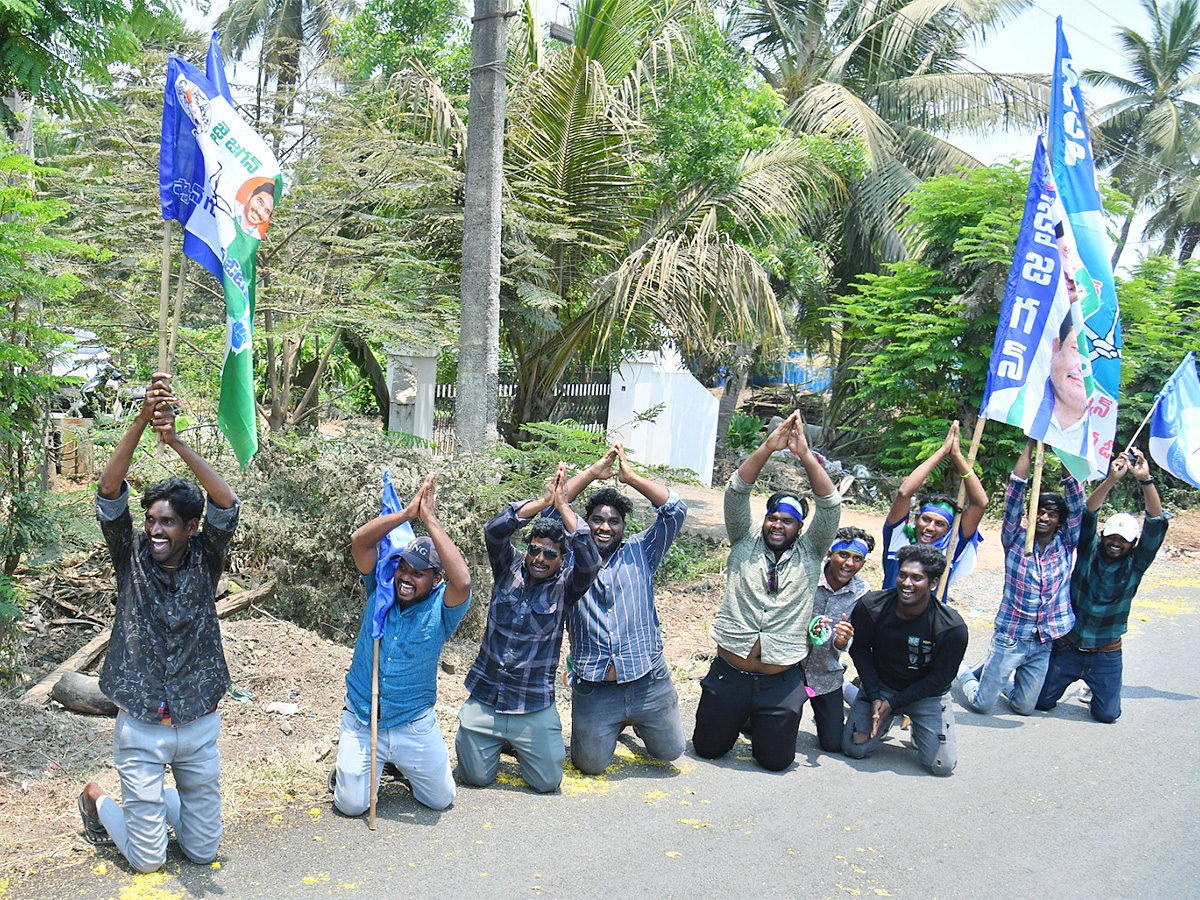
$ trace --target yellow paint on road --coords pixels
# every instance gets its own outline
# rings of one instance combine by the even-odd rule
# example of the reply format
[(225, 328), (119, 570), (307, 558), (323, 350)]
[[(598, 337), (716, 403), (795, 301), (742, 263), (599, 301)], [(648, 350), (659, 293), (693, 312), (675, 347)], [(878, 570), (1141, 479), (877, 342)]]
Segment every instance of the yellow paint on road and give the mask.
[(137, 874), (132, 877), (131, 883), (120, 890), (117, 900), (180, 900), (185, 894), (184, 889), (172, 890), (165, 886), (172, 877), (162, 872), (145, 874)]

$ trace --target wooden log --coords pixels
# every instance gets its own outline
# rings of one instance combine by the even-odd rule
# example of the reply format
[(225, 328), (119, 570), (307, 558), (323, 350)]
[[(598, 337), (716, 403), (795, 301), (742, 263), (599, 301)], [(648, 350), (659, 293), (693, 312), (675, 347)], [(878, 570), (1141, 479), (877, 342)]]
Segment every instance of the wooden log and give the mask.
[(102, 693), (99, 687), (97, 677), (74, 672), (67, 672), (55, 683), (50, 696), (68, 709), (87, 714), (115, 716), (118, 711), (117, 706)]
[[(78, 672), (89, 665), (107, 648), (111, 635), (111, 629), (105, 629), (18, 699), (19, 704), (42, 707), (51, 696), (53, 688), (65, 674)], [(246, 609), (254, 603), (268, 599), (274, 594), (278, 580), (273, 579), (257, 588), (228, 596), (215, 606), (220, 619)]]

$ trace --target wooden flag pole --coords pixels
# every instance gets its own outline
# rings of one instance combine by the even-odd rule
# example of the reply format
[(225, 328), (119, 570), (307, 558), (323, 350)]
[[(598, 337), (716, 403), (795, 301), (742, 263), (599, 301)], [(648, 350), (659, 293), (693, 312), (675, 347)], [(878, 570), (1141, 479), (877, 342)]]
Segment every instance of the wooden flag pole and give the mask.
[(186, 255), (181, 255), (181, 263), (177, 279), (174, 306), (171, 320), (167, 356), (168, 371), (173, 372), (176, 346), (182, 305), (185, 291), (189, 259)]
[(1155, 400), (1150, 409), (1140, 424), (1123, 452), (1128, 453), (1133, 446), (1142, 431), (1150, 421), (1159, 403), (1160, 397), (1156, 396)]
[(1027, 556), (1032, 554), (1035, 537), (1035, 529), (1044, 461), (1044, 447), (1042, 442), (1038, 440), (1031, 482), (1029, 514), (1027, 518), (1027, 532), (1025, 546), (1025, 552)]
[[(163, 225), (162, 260), (158, 325), (158, 372), (168, 372), (168, 338), (167, 334), (170, 294), (171, 254), (172, 220), (165, 218)], [(165, 445), (160, 435), (157, 442), (157, 455), (163, 456)]]
[[(946, 551), (947, 564), (940, 579), (936, 595), (946, 601), (951, 565), (958, 540), (959, 522), (962, 511), (957, 511), (951, 523), (950, 540)], [(972, 471), (977, 455), (985, 425), (987, 420), (981, 414), (976, 421), (967, 458), (968, 465)], [(961, 510), (966, 499), (966, 479), (962, 478), (959, 487), (956, 506)]]
[(376, 811), (378, 787), (377, 768), (378, 709), (379, 699), (379, 639), (373, 641), (373, 662), (371, 711), (370, 726), (371, 724), (369, 813), (368, 824), (370, 830), (376, 830)]

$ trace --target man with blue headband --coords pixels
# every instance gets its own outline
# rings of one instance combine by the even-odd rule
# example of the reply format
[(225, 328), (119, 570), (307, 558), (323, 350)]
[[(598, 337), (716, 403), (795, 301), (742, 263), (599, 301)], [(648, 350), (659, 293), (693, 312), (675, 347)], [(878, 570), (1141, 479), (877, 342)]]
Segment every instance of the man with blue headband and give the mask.
[[(692, 743), (699, 756), (715, 759), (724, 755), (736, 744), (742, 725), (750, 721), (752, 756), (761, 767), (780, 772), (793, 763), (802, 707), (807, 694), (802, 663), (809, 651), (809, 629), (813, 613), (813, 596), (828, 549), (835, 535), (840, 517), (841, 499), (829, 475), (806, 441), (802, 417), (797, 411), (783, 421), (731, 476), (724, 495), (725, 522), (730, 542), (725, 596), (710, 631), (719, 649), (702, 686)], [(809, 504), (791, 492), (776, 493), (768, 499), (766, 517), (757, 533), (752, 527), (750, 493), (770, 454), (787, 449), (801, 461), (814, 495), (816, 509), (809, 527), (801, 534)]]
[(978, 562), (977, 549), (982, 539), (978, 531), (988, 500), (981, 482), (963, 454), (960, 445), (960, 427), (957, 419), (951, 426), (942, 446), (913, 470), (901, 484), (883, 527), (884, 554), (882, 588), (886, 590), (895, 586), (898, 567), (897, 552), (902, 547), (914, 544), (933, 546), (945, 555), (950, 543), (952, 525), (956, 514), (960, 512), (954, 500), (942, 494), (929, 495), (921, 501), (915, 522), (910, 523), (912, 500), (933, 471), (948, 456), (955, 470), (966, 485), (968, 504), (961, 514), (948, 583), (952, 584), (972, 571)]
[(819, 744), (825, 752), (841, 752), (844, 722), (843, 691), (844, 669), (840, 655), (849, 648), (855, 634), (849, 618), (858, 599), (870, 591), (868, 582), (859, 574), (875, 545), (875, 539), (861, 528), (848, 526), (839, 529), (830, 548), (815, 591), (812, 647), (804, 663), (806, 681), (813, 694), (810, 699)]
[[(457, 628), (469, 607), (472, 581), (467, 563), (437, 518), (435, 475), (428, 475), (408, 506), (393, 509), (386, 503), (391, 485), (385, 475), (385, 512), (356, 530), (351, 538), (352, 553), (368, 597), (346, 684), (345, 710), (342, 715), (336, 766), (331, 780), (336, 808), (347, 816), (359, 816), (369, 808), (372, 787), (377, 788), (383, 765), (393, 764), (408, 782), (415, 800), (437, 811), (449, 807), (456, 793), (447, 750), (435, 712), (438, 661), (443, 646)], [(373, 647), (375, 634), (379, 635), (378, 765), (372, 786), (370, 762)], [(415, 538), (408, 524), (420, 519), (429, 535)]]

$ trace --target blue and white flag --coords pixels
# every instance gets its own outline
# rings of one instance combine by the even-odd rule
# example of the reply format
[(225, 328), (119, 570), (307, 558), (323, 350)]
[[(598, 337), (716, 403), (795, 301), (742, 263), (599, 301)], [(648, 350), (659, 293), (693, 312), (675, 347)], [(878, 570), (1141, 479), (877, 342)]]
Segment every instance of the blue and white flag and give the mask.
[(257, 250), (282, 191), (281, 172), (270, 148), (232, 106), (214, 32), (206, 64), (212, 79), (184, 60), (172, 56), (169, 60), (162, 121), (160, 156), (160, 192), (163, 219), (174, 219), (185, 225), (184, 252), (220, 280), (226, 303), (227, 337), (217, 421), (243, 466), (257, 450), (257, 417), (254, 399), (252, 354)]
[(1084, 337), (1083, 316), (1074, 277), (1088, 278), (1086, 271), (1074, 264), (1067, 266), (1074, 250), (1071, 228), (1050, 178), (1045, 144), (1039, 139), (1036, 147), (1020, 232), (1006, 287), (989, 366), (989, 374), (981, 409), (983, 417), (1018, 426), (1030, 437), (1054, 448), (1070, 472), (1081, 480), (1089, 478), (1098, 464), (1097, 444), (1092, 440), (1093, 380)]
[(1193, 352), (1189, 352), (1156, 398), (1156, 405), (1151, 423), (1149, 447), (1153, 460), (1173, 475), (1200, 489), (1200, 381)]
[(1090, 273), (1075, 280), (1085, 327), (1086, 349), (1096, 387), (1091, 396), (1091, 439), (1097, 449), (1092, 477), (1102, 478), (1107, 472), (1115, 441), (1122, 341), (1118, 303), (1110, 260), (1111, 252), (1079, 82), (1059, 17), (1057, 21), (1056, 59), (1053, 75), (1049, 131), (1053, 179), (1074, 235), (1076, 247), (1075, 265)]
[[(405, 522), (393, 529), (379, 543), (375, 574), (376, 584), (374, 609), (372, 613), (372, 638), (377, 641), (382, 637), (386, 618), (395, 601), (395, 591), (394, 578), (400, 562), (400, 553), (416, 538), (411, 523)], [(395, 491), (389, 469), (383, 472), (383, 484), (381, 516), (401, 511), (405, 508)]]

